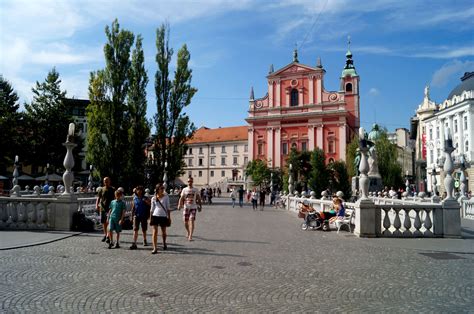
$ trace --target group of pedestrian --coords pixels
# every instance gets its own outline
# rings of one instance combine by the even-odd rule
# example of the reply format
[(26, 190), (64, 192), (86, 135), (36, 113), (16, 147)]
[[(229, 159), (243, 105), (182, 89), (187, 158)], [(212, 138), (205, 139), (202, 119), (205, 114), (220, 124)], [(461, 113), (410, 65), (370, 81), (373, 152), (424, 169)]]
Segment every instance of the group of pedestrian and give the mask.
[(242, 186), (241, 185), (237, 191), (236, 187), (232, 188), (230, 195), (232, 202), (232, 207), (235, 207), (235, 203), (237, 198), (238, 198), (240, 207), (243, 207), (244, 193), (245, 192)]
[[(160, 183), (155, 186), (155, 193), (150, 199), (145, 195), (143, 186), (137, 186), (134, 190), (131, 215), (133, 228), (133, 240), (130, 249), (135, 250), (138, 248), (137, 243), (139, 230), (141, 229), (143, 237), (143, 247), (148, 246), (147, 239), (148, 222), (152, 228), (152, 254), (156, 254), (158, 251), (157, 239), (158, 241), (158, 227), (160, 227), (163, 243), (163, 250), (167, 250), (167, 229), (171, 224), (171, 218), (170, 214), (171, 210), (169, 197), (163, 184)], [(111, 185), (111, 181), (108, 176), (103, 179), (104, 186), (99, 190), (96, 202), (96, 208), (100, 214), (101, 222), (103, 226), (104, 233), (102, 241), (107, 243), (109, 249), (116, 248), (120, 248), (120, 235), (125, 216), (126, 207), (123, 197), (123, 189), (120, 188), (116, 190)], [(195, 226), (196, 212), (201, 211), (202, 205), (199, 190), (193, 187), (193, 180), (191, 176), (188, 180), (188, 186), (181, 191), (180, 198), (178, 202), (178, 210), (183, 209), (183, 219), (185, 228), (187, 232), (187, 240), (192, 242)], [(116, 232), (116, 241), (114, 242), (113, 232)]]

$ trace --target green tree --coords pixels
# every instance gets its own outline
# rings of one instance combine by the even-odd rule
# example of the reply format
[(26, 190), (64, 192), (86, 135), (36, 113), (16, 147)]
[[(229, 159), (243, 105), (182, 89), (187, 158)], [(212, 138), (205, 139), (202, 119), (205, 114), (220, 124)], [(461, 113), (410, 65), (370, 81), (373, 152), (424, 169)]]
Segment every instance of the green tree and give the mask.
[(306, 151), (300, 152), (295, 149), (291, 149), (288, 157), (286, 162), (287, 166), (292, 165), (292, 172), (295, 191), (296, 190), (300, 192), (307, 189), (309, 177), (308, 176), (311, 170), (311, 162), (310, 164), (311, 153)]
[(247, 164), (246, 172), (245, 170), (246, 175), (251, 177), (253, 182), (254, 186), (257, 186), (262, 189), (265, 188), (265, 189), (270, 187), (271, 177), (271, 170), (269, 169), (265, 160), (258, 159), (251, 161)]
[(146, 95), (146, 87), (148, 83), (148, 79), (144, 63), (144, 55), (142, 45), (142, 37), (138, 35), (136, 41), (135, 49), (133, 51), (130, 72), (129, 76), (130, 80), (130, 85), (127, 99), (128, 99), (129, 112), (131, 125), (129, 130), (130, 156), (128, 160), (128, 169), (127, 173), (129, 173), (132, 186), (136, 186), (144, 183), (144, 177), (146, 157), (144, 153), (144, 144), (150, 132), (149, 122), (146, 119), (147, 104)]
[(122, 30), (116, 19), (110, 27), (106, 26), (105, 30), (107, 41), (104, 47), (105, 69), (90, 73), (89, 96), (91, 102), (87, 109), (87, 117), (90, 125), (87, 140), (88, 149), (87, 156), (88, 162), (93, 164), (101, 177), (110, 176), (114, 185), (120, 184), (129, 189), (131, 184), (127, 171), (130, 163), (129, 143), (130, 111), (126, 100), (129, 95), (131, 64), (130, 55), (134, 40), (134, 34), (127, 30)]
[(0, 156), (0, 174), (6, 174), (6, 168), (14, 163), (14, 155), (20, 155), (22, 146), (20, 143), (23, 137), (19, 135), (24, 132), (22, 114), (17, 110), (19, 109), (18, 96), (9, 82), (0, 75), (0, 145), (2, 152)]
[(311, 153), (311, 159), (310, 163), (311, 165), (311, 169), (309, 175), (309, 188), (316, 193), (316, 197), (320, 197), (322, 191), (323, 191), (329, 187), (329, 174), (326, 167), (325, 161), (326, 159), (324, 151), (318, 148)]
[(333, 192), (342, 191), (346, 200), (350, 198), (352, 194), (350, 178), (348, 174), (348, 170), (344, 161), (336, 161), (329, 164), (328, 167), (329, 173), (332, 179), (331, 183), (331, 189)]
[(169, 26), (164, 24), (157, 30), (156, 46), (157, 48), (156, 60), (158, 67), (155, 76), (155, 87), (157, 110), (155, 117), (156, 139), (154, 146), (155, 167), (153, 173), (154, 180), (158, 181), (162, 179), (165, 163), (167, 163), (167, 174), (170, 181), (182, 174), (184, 165), (183, 161), (183, 157), (187, 147), (185, 143), (192, 135), (195, 130), (194, 126), (187, 115), (183, 110), (191, 103), (191, 99), (197, 91), (191, 84), (192, 76), (192, 71), (188, 66), (190, 58), (190, 54), (185, 44), (180, 48), (177, 55), (177, 64), (173, 81), (169, 79), (170, 73), (169, 68), (173, 53), (173, 49), (169, 45)]
[(403, 186), (402, 168), (398, 161), (398, 152), (395, 144), (391, 143), (388, 139), (386, 130), (382, 130), (380, 137), (375, 141), (375, 144), (377, 156), (377, 160), (380, 174), (382, 178), (383, 184), (387, 186), (399, 187)]
[(62, 168), (65, 154), (64, 148), (61, 144), (65, 142), (69, 123), (72, 122), (72, 117), (68, 113), (63, 101), (66, 95), (66, 91), (62, 91), (60, 87), (61, 82), (59, 74), (54, 67), (48, 74), (43, 83), (36, 82), (36, 86), (32, 88), (33, 95), (33, 101), (29, 104), (25, 104), (27, 126), (30, 132), (27, 136), (29, 144), (29, 153), (24, 159), (36, 169), (39, 167), (45, 167), (48, 162), (53, 169)]
[(347, 169), (349, 177), (353, 177), (357, 175), (357, 173), (358, 169), (356, 169), (355, 160), (357, 152), (357, 150), (359, 147), (359, 140), (358, 136), (353, 136), (351, 141), (349, 145), (347, 145), (346, 152), (347, 150), (346, 157), (347, 165)]

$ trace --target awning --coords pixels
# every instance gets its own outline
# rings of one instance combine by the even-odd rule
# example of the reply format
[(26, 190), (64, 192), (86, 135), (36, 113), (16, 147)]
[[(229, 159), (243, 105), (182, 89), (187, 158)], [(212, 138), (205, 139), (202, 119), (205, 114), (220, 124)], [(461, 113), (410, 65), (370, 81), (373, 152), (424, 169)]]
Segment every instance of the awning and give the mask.
[[(52, 174), (48, 175), (48, 181), (58, 181), (58, 182), (62, 181), (62, 177), (56, 174)], [(36, 181), (44, 181), (46, 180), (46, 176), (40, 176), (42, 177), (38, 177), (37, 176)]]
[(23, 175), (20, 176), (16, 179), (21, 180), (34, 180), (36, 179), (28, 175), (23, 174)]

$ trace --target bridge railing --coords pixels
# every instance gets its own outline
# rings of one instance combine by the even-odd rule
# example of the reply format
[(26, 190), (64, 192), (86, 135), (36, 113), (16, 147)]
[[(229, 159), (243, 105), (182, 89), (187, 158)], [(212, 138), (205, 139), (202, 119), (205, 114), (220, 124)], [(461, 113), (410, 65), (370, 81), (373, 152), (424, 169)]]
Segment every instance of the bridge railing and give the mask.
[(466, 199), (462, 200), (462, 206), (461, 213), (461, 217), (465, 219), (469, 219), (474, 220), (474, 197), (470, 198), (472, 199)]

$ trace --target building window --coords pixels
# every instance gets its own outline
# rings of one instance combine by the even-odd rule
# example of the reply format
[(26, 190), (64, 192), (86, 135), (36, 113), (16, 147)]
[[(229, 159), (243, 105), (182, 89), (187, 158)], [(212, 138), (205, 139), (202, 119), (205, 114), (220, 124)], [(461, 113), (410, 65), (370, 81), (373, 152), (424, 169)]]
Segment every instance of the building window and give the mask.
[(329, 140), (328, 143), (328, 151), (330, 154), (334, 154), (335, 152), (335, 145), (334, 140)]
[(244, 152), (248, 152), (248, 144), (245, 144), (244, 147)]
[(454, 127), (454, 132), (457, 133), (458, 131), (458, 125), (457, 120), (455, 120), (453, 121)]
[(234, 145), (233, 150), (234, 153), (238, 153), (238, 149), (237, 145)]
[(188, 173), (188, 177), (192, 177), (192, 171), (189, 171)]
[(216, 149), (212, 146), (210, 149), (211, 151), (210, 152), (211, 154), (215, 154), (215, 150), (213, 149)]
[(211, 166), (215, 166), (215, 157), (211, 157), (210, 160), (210, 164)]
[(199, 147), (199, 154), (201, 154), (202, 156), (203, 152), (203, 148), (201, 147)]
[(297, 143), (292, 143), (291, 147), (292, 151), (293, 149), (297, 150)]
[(226, 165), (226, 157), (222, 157), (221, 160), (221, 165)]
[(199, 158), (199, 166), (203, 166), (203, 159), (201, 158)]
[(244, 157), (244, 165), (245, 167), (248, 163), (248, 157)]
[(194, 159), (190, 158), (188, 160), (188, 166), (193, 166), (192, 160)]
[(429, 163), (434, 163), (434, 151), (432, 150), (430, 150), (429, 157), (430, 155), (430, 159)]
[(189, 155), (192, 155), (192, 148), (189, 148)]
[(352, 92), (352, 83), (347, 83), (346, 86), (346, 92)]
[(298, 93), (297, 89), (292, 89), (291, 92), (290, 106), (298, 106)]
[(330, 163), (334, 163), (334, 159), (333, 158), (329, 158), (328, 162)]
[(263, 155), (263, 144), (259, 143), (258, 146), (258, 152), (257, 150), (258, 154), (259, 155)]
[(233, 157), (233, 165), (237, 165), (238, 163), (238, 157)]
[(433, 140), (433, 130), (431, 127), (429, 130), (429, 139), (432, 140)]
[(199, 177), (202, 177), (202, 171), (199, 171), (198, 174)]
[(440, 139), (440, 128), (438, 127), (436, 127), (436, 138), (439, 139)]
[(468, 126), (468, 121), (467, 116), (464, 116), (463, 120), (464, 122), (464, 130), (467, 130)]
[(283, 143), (282, 145), (282, 149), (283, 155), (287, 155), (288, 153), (288, 145), (287, 143)]
[(469, 142), (467, 139), (465, 142), (465, 152), (469, 152)]
[(225, 172), (223, 169), (221, 172), (221, 177), (225, 177)]
[(307, 151), (307, 142), (302, 142), (301, 145), (301, 150), (304, 151), (302, 152)]
[(210, 172), (210, 176), (213, 177), (214, 177), (214, 172), (212, 169)]
[(225, 146), (222, 146), (221, 149), (221, 153), (226, 153), (226, 149)]

